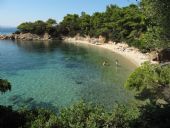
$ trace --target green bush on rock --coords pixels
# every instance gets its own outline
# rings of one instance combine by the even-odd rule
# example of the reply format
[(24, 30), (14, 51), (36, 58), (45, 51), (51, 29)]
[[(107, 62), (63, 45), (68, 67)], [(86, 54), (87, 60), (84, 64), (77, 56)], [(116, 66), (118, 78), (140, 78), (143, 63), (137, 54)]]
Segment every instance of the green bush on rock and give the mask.
[(0, 92), (4, 93), (9, 90), (10, 92), (11, 88), (11, 84), (6, 80), (0, 79)]
[(170, 65), (166, 65), (162, 66), (157, 64), (144, 63), (141, 67), (137, 68), (130, 76), (127, 80), (125, 84), (126, 89), (127, 88), (135, 91), (137, 97), (141, 99), (149, 99), (154, 102), (161, 100), (165, 100), (165, 102), (168, 102), (168, 98), (170, 94), (170, 92), (165, 91), (170, 89)]

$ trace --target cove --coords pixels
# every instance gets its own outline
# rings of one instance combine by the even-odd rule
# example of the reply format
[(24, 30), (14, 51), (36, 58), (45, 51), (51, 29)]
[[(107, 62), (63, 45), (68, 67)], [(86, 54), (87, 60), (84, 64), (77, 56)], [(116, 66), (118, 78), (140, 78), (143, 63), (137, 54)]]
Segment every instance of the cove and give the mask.
[[(0, 42), (0, 78), (7, 79), (11, 82), (12, 86), (12, 90), (0, 96), (0, 105), (12, 106), (15, 110), (22, 107), (31, 108), (40, 107), (54, 110), (55, 108), (59, 108), (71, 105), (78, 101), (82, 100), (104, 106), (106, 108), (112, 108), (116, 102), (121, 103), (127, 103), (133, 100), (133, 95), (125, 89), (124, 90), (123, 84), (127, 78), (130, 73), (135, 69), (135, 65), (133, 64), (125, 58), (117, 54), (110, 51), (92, 46), (67, 43), (59, 41), (53, 41), (45, 42), (37, 41), (39, 42), (27, 41), (18, 41), (4, 40)], [(104, 60), (108, 65), (103, 65)], [(118, 60), (118, 65), (116, 65), (116, 60)]]

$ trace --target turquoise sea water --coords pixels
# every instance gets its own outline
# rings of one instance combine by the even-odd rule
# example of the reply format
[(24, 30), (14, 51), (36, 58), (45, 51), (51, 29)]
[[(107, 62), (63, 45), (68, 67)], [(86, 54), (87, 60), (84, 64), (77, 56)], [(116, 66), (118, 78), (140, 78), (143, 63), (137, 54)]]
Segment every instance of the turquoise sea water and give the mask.
[[(72, 104), (82, 99), (88, 102), (92, 102), (97, 104), (102, 105), (107, 108), (111, 108), (115, 102), (126, 103), (133, 99), (133, 96), (128, 91), (123, 88), (123, 84), (128, 76), (135, 68), (133, 64), (121, 56), (106, 50), (86, 45), (78, 45), (63, 43), (57, 41), (49, 42), (28, 42), (24, 41), (20, 42), (14, 42), (10, 40), (5, 41), (0, 41), (0, 77), (4, 79), (8, 79), (12, 85), (12, 90), (0, 96), (0, 105), (10, 105), (16, 109), (22, 107), (27, 107), (31, 108), (38, 107), (42, 107), (52, 109), (64, 107)], [(119, 65), (117, 67), (115, 63), (117, 59), (119, 61)], [(107, 65), (103, 66), (103, 61), (107, 62)]]

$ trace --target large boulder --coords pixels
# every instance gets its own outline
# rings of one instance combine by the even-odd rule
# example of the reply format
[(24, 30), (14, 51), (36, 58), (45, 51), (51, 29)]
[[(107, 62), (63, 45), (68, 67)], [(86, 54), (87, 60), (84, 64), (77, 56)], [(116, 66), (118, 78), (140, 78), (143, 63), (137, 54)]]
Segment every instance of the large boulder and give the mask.
[(14, 38), (13, 34), (9, 35), (0, 35), (0, 40), (1, 40), (14, 39)]
[(51, 40), (51, 36), (47, 33), (46, 33), (43, 35), (42, 36), (34, 34), (28, 33), (21, 33), (19, 34), (4, 35), (0, 35), (0, 40), (12, 39), (13, 41), (13, 39), (18, 40), (25, 40), (29, 41), (36, 40)]
[(47, 33), (45, 33), (43, 37), (43, 40), (50, 40), (51, 38), (51, 36)]
[(40, 38), (38, 35), (29, 33), (20, 33), (17, 38), (21, 40), (29, 40), (27, 41), (32, 40), (39, 40)]
[(158, 57), (160, 62), (170, 62), (170, 48), (165, 48), (167, 49), (163, 49), (163, 50), (159, 52)]
[(102, 44), (106, 42), (106, 38), (100, 35), (98, 40), (100, 44), (101, 43)]
[(0, 40), (4, 40), (8, 38), (6, 35), (0, 35)]

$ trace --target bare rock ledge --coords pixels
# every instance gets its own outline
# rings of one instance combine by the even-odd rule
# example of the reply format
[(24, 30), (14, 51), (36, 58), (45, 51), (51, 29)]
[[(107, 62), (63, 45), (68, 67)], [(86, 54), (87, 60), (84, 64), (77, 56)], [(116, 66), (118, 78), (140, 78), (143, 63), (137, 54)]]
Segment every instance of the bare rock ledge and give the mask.
[(27, 33), (19, 33), (21, 34), (17, 34), (5, 35), (0, 35), (0, 40), (5, 40), (9, 39), (14, 40), (25, 40), (29, 41), (36, 40), (52, 40), (51, 36), (47, 33), (45, 33), (45, 34), (40, 36), (35, 34)]

